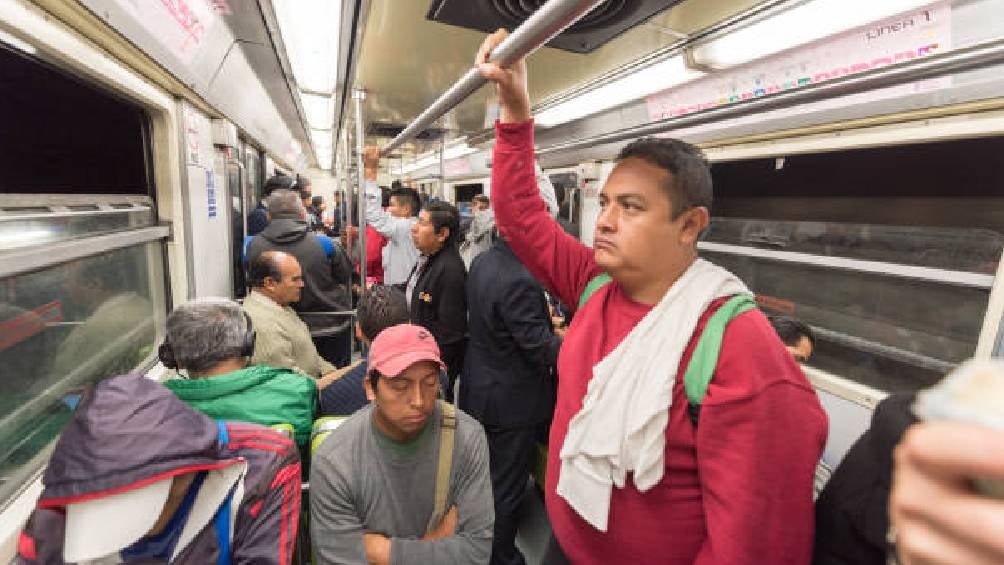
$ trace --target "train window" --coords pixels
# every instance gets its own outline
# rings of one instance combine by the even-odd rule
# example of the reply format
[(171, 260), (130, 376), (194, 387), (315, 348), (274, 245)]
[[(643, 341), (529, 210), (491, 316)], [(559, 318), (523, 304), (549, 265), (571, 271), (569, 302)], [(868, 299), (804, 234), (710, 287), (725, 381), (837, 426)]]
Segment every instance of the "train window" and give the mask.
[(818, 336), (811, 365), (884, 391), (911, 391), (932, 384), (975, 351), (1004, 243), (1004, 198), (999, 197), (1004, 180), (1004, 165), (992, 156), (1004, 148), (1004, 138), (991, 138), (788, 157), (780, 167), (775, 159), (715, 164), (713, 170), (716, 191), (715, 216), (699, 247), (703, 256), (733, 271), (749, 285), (766, 313), (792, 315), (810, 324)]
[(145, 114), (137, 107), (35, 61), (0, 47), (0, 65), (4, 79), (0, 85), (0, 122), (4, 126), (0, 138), (0, 194), (19, 193), (80, 194), (148, 194), (147, 129)]
[(30, 482), (88, 385), (108, 376), (145, 369), (151, 362), (167, 309), (164, 239), (170, 230), (157, 225), (152, 186), (149, 120), (141, 108), (33, 60), (0, 48), (0, 64), (6, 80), (0, 81), (0, 166), (5, 171), (0, 179), (0, 505)]
[(164, 305), (155, 298), (163, 295), (164, 278), (161, 242), (155, 242), (113, 251), (6, 279), (0, 282), (0, 360), (5, 377), (0, 380), (0, 501), (23, 483), (37, 466), (30, 464), (59, 432), (79, 400), (83, 387), (105, 377), (136, 370), (153, 351), (157, 332), (153, 322)]
[(38, 195), (25, 195), (18, 197), (7, 195), (0, 203), (0, 251), (30, 245), (51, 243), (87, 235), (96, 235), (154, 225), (155, 221), (152, 200), (146, 196), (124, 196), (115, 197), (93, 196), (47, 196), (42, 203)]
[(464, 202), (471, 202), (474, 196), (485, 193), (484, 192), (482, 183), (474, 183), (472, 184), (459, 184), (455, 186), (455, 200), (457, 203)]

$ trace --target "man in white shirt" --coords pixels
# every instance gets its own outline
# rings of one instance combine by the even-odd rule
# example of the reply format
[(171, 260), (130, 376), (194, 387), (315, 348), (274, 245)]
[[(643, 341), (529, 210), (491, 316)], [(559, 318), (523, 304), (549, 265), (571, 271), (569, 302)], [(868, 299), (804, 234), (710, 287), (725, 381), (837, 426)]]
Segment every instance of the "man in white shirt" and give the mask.
[[(412, 241), (411, 232), (412, 226), (416, 223), (419, 210), (421, 206), (418, 195), (414, 189), (401, 187), (392, 189), (390, 197), (390, 204), (385, 212), (381, 207), (381, 191), (376, 181), (377, 175), (376, 168), (367, 167), (365, 171), (366, 207), (366, 222), (389, 240), (384, 251), (384, 283), (391, 285), (401, 285), (405, 284), (420, 254)], [(376, 163), (379, 157), (379, 150), (375, 148), (368, 148), (367, 153), (368, 160)]]

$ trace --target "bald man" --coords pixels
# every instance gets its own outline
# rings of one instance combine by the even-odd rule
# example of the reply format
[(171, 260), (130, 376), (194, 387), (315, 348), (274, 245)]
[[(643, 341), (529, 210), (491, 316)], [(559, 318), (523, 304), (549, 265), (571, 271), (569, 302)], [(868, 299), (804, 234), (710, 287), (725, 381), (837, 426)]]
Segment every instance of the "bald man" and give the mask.
[(293, 255), (277, 251), (267, 251), (252, 259), (249, 265), (249, 283), (252, 289), (242, 305), (250, 317), (257, 335), (251, 365), (261, 364), (279, 368), (291, 369), (311, 377), (319, 379), (318, 388), (322, 388), (340, 374), (333, 365), (320, 356), (312, 340), (309, 328), (289, 305), (299, 301), (304, 284), (302, 270), (297, 259)]

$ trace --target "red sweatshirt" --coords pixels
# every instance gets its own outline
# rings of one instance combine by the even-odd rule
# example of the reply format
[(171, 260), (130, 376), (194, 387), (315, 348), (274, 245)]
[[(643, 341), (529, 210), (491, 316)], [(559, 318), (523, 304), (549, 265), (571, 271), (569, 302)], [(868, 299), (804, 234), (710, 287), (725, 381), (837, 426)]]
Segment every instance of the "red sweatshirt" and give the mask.
[[(825, 442), (828, 422), (812, 388), (762, 313), (755, 309), (740, 315), (727, 326), (714, 378), (708, 388), (696, 430), (688, 416), (682, 376), (708, 318), (726, 299), (715, 301), (701, 319), (681, 359), (666, 431), (665, 472), (661, 482), (643, 494), (629, 480), (624, 489), (612, 488), (608, 532), (599, 532), (582, 519), (555, 491), (561, 466), (559, 456), (571, 418), (580, 410), (594, 366), (622, 340), (652, 307), (628, 299), (619, 283), (613, 282), (595, 293), (573, 319), (558, 359), (558, 400), (551, 428), (545, 499), (554, 534), (572, 563), (748, 564), (804, 564), (810, 562), (814, 527), (812, 491), (814, 472)], [(548, 215), (535, 182), (532, 123), (497, 124), (492, 171), (493, 200), (497, 224), (523, 264), (566, 304), (575, 305), (588, 281), (601, 271), (594, 261), (593, 251), (569, 235)]]

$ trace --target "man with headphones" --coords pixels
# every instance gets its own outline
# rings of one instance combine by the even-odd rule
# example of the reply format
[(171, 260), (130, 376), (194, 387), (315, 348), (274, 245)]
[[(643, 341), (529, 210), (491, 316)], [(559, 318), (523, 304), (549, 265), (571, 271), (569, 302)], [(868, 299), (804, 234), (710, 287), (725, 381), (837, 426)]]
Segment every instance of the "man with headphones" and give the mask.
[(169, 380), (163, 383), (187, 404), (215, 419), (246, 421), (272, 427), (292, 427), (296, 443), (301, 446), (308, 444), (317, 397), (315, 380), (288, 369), (248, 364), (255, 351), (256, 334), (249, 315), (236, 303), (228, 299), (206, 298), (189, 301), (179, 306), (168, 316), (166, 337), (158, 352), (160, 359), (166, 367), (177, 370), (179, 376), (188, 377)]

